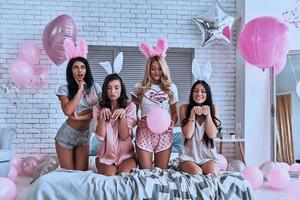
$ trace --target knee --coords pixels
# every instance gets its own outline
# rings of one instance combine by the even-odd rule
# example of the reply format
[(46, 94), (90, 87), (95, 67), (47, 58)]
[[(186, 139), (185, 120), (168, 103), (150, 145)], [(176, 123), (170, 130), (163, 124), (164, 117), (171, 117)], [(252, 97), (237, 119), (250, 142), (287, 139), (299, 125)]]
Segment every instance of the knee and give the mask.
[(212, 174), (216, 176), (220, 175), (219, 174), (219, 168), (217, 167), (211, 167), (207, 169), (206, 169), (204, 174)]

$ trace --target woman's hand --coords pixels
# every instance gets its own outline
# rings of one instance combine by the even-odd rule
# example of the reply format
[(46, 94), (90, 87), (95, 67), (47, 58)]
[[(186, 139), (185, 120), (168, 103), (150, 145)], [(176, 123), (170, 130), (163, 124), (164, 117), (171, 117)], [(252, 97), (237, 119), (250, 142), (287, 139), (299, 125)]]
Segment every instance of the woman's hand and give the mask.
[(142, 117), (144, 118), (138, 119), (137, 124), (140, 128), (148, 128), (147, 124), (146, 117)]
[(79, 81), (75, 79), (75, 81), (76, 81), (78, 86), (78, 90), (83, 91), (86, 86), (86, 82), (83, 80)]
[(171, 119), (171, 123), (167, 130), (164, 132), (168, 133), (172, 133), (173, 131), (174, 125), (175, 125), (173, 121)]
[(112, 119), (117, 120), (118, 118), (122, 118), (126, 116), (127, 107), (126, 109), (120, 108), (121, 109), (116, 109), (113, 113), (111, 117)]
[(200, 106), (194, 106), (192, 109), (192, 110), (191, 114), (198, 115), (202, 115), (203, 113), (202, 107)]
[(210, 106), (206, 105), (202, 106), (202, 114), (206, 116), (209, 115), (210, 115)]
[(101, 108), (99, 114), (99, 116), (101, 119), (108, 120), (111, 118), (112, 114), (109, 108)]

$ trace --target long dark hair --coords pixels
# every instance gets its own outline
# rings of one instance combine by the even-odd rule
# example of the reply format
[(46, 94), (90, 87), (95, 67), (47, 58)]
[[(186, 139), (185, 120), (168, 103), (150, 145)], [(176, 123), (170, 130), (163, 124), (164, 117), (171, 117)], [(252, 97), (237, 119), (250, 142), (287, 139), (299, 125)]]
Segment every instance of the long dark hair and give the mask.
[(106, 77), (104, 80), (102, 87), (102, 92), (101, 97), (99, 103), (100, 107), (105, 107), (111, 109), (112, 109), (111, 104), (111, 100), (109, 99), (107, 91), (109, 83), (114, 80), (119, 80), (121, 87), (121, 93), (119, 98), (118, 99), (118, 104), (119, 108), (126, 108), (128, 97), (126, 93), (126, 90), (125, 85), (122, 78), (117, 74), (114, 73), (107, 76)]
[[(189, 104), (188, 105), (186, 114), (184, 119), (182, 120), (182, 124), (183, 126), (187, 123), (191, 113), (192, 108), (195, 106), (200, 106), (207, 105), (210, 107), (210, 111), (213, 122), (217, 128), (217, 129), (221, 126), (221, 122), (215, 115), (215, 110), (210, 87), (205, 81), (199, 80), (193, 84), (193, 85), (191, 89), (189, 100)], [(203, 103), (199, 104), (194, 101), (193, 98), (193, 92), (195, 88), (198, 84), (202, 84), (206, 91), (206, 99)], [(215, 148), (214, 147), (214, 141), (208, 137), (206, 131), (204, 130), (203, 142), (204, 142), (207, 147)]]
[(87, 60), (85, 58), (81, 57), (76, 57), (69, 60), (66, 70), (66, 77), (68, 85), (68, 90), (69, 92), (68, 97), (70, 101), (76, 94), (78, 90), (78, 86), (77, 83), (74, 78), (72, 73), (72, 69), (73, 65), (76, 61), (80, 61), (81, 62), (85, 65), (86, 69), (86, 73), (84, 79), (84, 80), (86, 84), (86, 89), (87, 93), (89, 93), (91, 88), (94, 83), (94, 81), (89, 64)]

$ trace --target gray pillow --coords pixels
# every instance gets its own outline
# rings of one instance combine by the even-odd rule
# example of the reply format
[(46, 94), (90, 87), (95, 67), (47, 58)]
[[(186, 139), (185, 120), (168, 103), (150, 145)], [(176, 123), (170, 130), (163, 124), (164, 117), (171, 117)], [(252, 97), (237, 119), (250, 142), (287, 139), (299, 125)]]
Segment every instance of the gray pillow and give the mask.
[(100, 147), (102, 143), (98, 140), (96, 138), (93, 132), (92, 135), (90, 138), (89, 154), (91, 156), (95, 156), (97, 155), (97, 151), (99, 147)]
[(172, 153), (179, 153), (183, 146), (184, 140), (184, 138), (182, 132), (174, 132), (173, 135), (173, 140)]

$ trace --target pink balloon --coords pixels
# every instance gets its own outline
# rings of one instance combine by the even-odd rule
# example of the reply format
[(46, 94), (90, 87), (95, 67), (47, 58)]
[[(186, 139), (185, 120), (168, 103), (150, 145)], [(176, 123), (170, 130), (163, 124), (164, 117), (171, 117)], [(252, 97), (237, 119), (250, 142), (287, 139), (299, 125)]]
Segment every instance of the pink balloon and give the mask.
[(275, 75), (277, 75), (281, 73), (284, 68), (286, 63), (287, 58), (286, 56), (284, 57), (280, 60), (275, 63), (274, 65)]
[(267, 176), (268, 182), (268, 184), (274, 188), (278, 189), (282, 189), (286, 188), (290, 181), (290, 177), (288, 172), (285, 170), (281, 168), (274, 168), (270, 170)]
[(34, 69), (34, 75), (32, 80), (31, 81), (30, 85), (34, 92), (37, 92), (44, 86), (48, 83), (49, 77), (48, 68), (43, 66), (35, 66)]
[(0, 200), (15, 200), (17, 197), (17, 189), (15, 183), (11, 180), (7, 178), (1, 177), (0, 178)]
[(273, 17), (258, 17), (248, 22), (244, 27), (239, 36), (239, 43), (238, 45), (242, 55), (247, 62), (256, 66), (262, 69), (271, 67), (285, 56), (286, 56), (288, 49), (286, 34), (287, 30), (287, 27), (284, 23)]
[(22, 88), (30, 83), (33, 77), (33, 66), (28, 63), (22, 60), (18, 60), (10, 66), (10, 75), (12, 82), (14, 82), (17, 86)]
[(34, 42), (27, 42), (22, 44), (19, 50), (19, 60), (22, 60), (27, 62), (32, 65), (38, 62), (40, 55), (40, 50)]
[(171, 123), (171, 118), (169, 112), (165, 109), (159, 108), (155, 108), (150, 111), (147, 116), (147, 124), (150, 130), (154, 133), (162, 133), (166, 131), (169, 127)]
[(27, 156), (29, 157), (24, 158), (21, 163), (21, 169), (24, 175), (32, 177), (34, 173), (34, 171), (36, 168), (39, 162), (40, 161), (36, 158), (31, 156)]
[(224, 170), (228, 169), (227, 168), (228, 163), (226, 157), (221, 154), (217, 154), (218, 161), (218, 165), (220, 169)]
[(16, 154), (15, 153), (10, 161), (10, 167), (14, 167), (18, 172), (18, 175), (21, 171), (21, 162), (22, 160), (20, 155)]
[(254, 189), (255, 189), (261, 186), (263, 182), (263, 173), (256, 167), (246, 167), (242, 172), (243, 177), (250, 182), (250, 183)]
[(300, 97), (300, 82), (299, 80), (296, 86), (296, 92), (299, 97)]
[(289, 171), (296, 172), (300, 172), (300, 164), (298, 163), (294, 163), (290, 166)]
[(64, 41), (67, 38), (71, 38), (75, 43), (77, 35), (77, 30), (76, 25), (73, 19), (69, 16), (64, 14), (65, 15), (60, 15), (57, 17), (47, 25), (43, 32), (43, 45), (46, 52), (50, 59), (57, 65), (63, 64), (66, 59), (65, 52), (63, 45)]
[(8, 174), (8, 178), (14, 182), (16, 181), (19, 174), (17, 170), (14, 166), (10, 166), (9, 173)]
[(287, 171), (289, 170), (290, 166), (290, 165), (284, 162), (278, 162), (277, 164), (279, 168), (283, 169)]
[(285, 191), (285, 194), (286, 200), (299, 200), (300, 198), (300, 179), (298, 179), (290, 183)]

